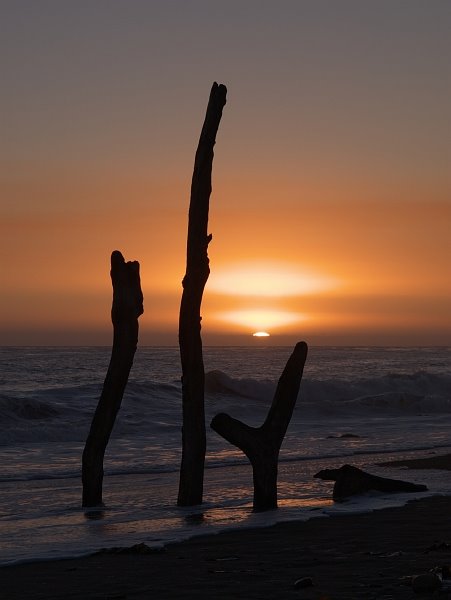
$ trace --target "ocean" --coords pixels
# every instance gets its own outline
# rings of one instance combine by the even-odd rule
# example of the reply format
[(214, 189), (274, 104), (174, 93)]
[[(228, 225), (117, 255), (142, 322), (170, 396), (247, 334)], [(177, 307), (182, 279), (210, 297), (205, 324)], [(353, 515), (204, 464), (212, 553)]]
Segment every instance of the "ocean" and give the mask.
[(81, 508), (81, 454), (111, 355), (108, 347), (0, 347), (0, 564), (78, 556), (106, 548), (144, 543), (156, 547), (197, 535), (219, 532), (226, 529), (266, 526), (276, 522), (344, 512), (361, 512), (405, 503), (413, 494), (369, 494), (338, 505), (331, 500), (332, 483), (312, 478), (318, 470), (348, 463), (365, 467), (372, 473), (427, 484), (431, 494), (451, 494), (451, 480), (439, 471), (409, 471), (377, 466), (381, 461), (451, 452), (451, 348), (313, 347), (309, 351), (297, 405), (280, 454), (279, 477), (279, 510), (252, 514), (252, 471), (246, 458), (208, 427), (211, 417), (223, 411), (252, 425), (261, 425), (266, 415), (279, 377), (293, 348), (264, 346), (260, 342), (254, 347), (204, 347), (208, 447), (203, 505), (191, 508), (176, 507), (181, 445), (181, 386), (178, 347), (139, 347), (105, 459), (104, 508), (86, 511)]

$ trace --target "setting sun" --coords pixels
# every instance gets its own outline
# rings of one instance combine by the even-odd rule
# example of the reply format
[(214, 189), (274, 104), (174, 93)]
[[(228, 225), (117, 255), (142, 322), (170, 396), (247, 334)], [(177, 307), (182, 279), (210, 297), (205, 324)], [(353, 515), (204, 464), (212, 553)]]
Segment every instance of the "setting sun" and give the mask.
[[(305, 310), (305, 300), (327, 292), (339, 286), (338, 279), (315, 272), (310, 268), (284, 261), (264, 260), (248, 261), (231, 264), (212, 270), (208, 288), (215, 296), (215, 301), (218, 308), (213, 317), (221, 328), (226, 328), (230, 331), (250, 331), (254, 337), (269, 337), (268, 329), (276, 330), (279, 335), (291, 325), (310, 320), (310, 315)], [(223, 311), (219, 307), (231, 305), (229, 310)], [(298, 307), (304, 310), (298, 313)]]
[[(421, 546), (444, 546), (443, 516), (451, 504), (451, 407), (450, 374), (451, 357), (451, 132), (451, 0), (215, 1), (2, 1), (0, 39), (2, 86), (0, 113), (5, 116), (0, 146), (0, 380), (0, 498), (9, 500), (0, 506), (0, 573), (3, 598), (40, 600), (51, 582), (50, 598), (88, 598), (93, 596), (133, 598), (149, 587), (157, 598), (203, 597), (206, 589), (221, 588), (218, 597), (271, 599), (285, 596), (347, 598), (411, 596), (427, 587), (451, 599), (451, 580), (426, 571), (439, 559), (413, 544), (412, 521)], [(126, 554), (155, 554), (136, 561)], [(347, 499), (345, 520), (338, 501)]]
[[(246, 342), (254, 332), (269, 331), (268, 344), (292, 344), (301, 334), (316, 345), (449, 345), (451, 337), (451, 279), (449, 275), (451, 204), (451, 182), (447, 160), (451, 153), (451, 137), (443, 123), (450, 122), (448, 50), (449, 3), (436, 1), (409, 11), (392, 7), (401, 3), (327, 3), (331, 6), (359, 4), (358, 35), (347, 34), (357, 24), (353, 9), (324, 10), (323, 2), (287, 2), (259, 12), (258, 24), (228, 6), (218, 27), (214, 2), (187, 29), (180, 1), (155, 3), (114, 3), (106, 22), (101, 9), (83, 9), (87, 3), (55, 3), (55, 12), (31, 0), (24, 3), (49, 16), (37, 19), (34, 10), (21, 10), (11, 1), (7, 10), (3, 78), (2, 113), (9, 115), (2, 167), (0, 237), (5, 266), (1, 277), (0, 336), (1, 345), (108, 345), (111, 340), (111, 288), (109, 256), (119, 249), (127, 260), (139, 260), (145, 312), (140, 318), (139, 345), (176, 345), (187, 239), (187, 218), (194, 154), (211, 83), (222, 76), (229, 92), (216, 142), (208, 220), (210, 273), (201, 302), (202, 334), (205, 345), (233, 345)], [(207, 23), (219, 40), (211, 49), (203, 35)], [(223, 53), (232, 35), (237, 41), (236, 51)], [(422, 29), (422, 54), (419, 62), (417, 33)], [(46, 110), (25, 110), (29, 102)], [(404, 25), (408, 14), (416, 23)]]

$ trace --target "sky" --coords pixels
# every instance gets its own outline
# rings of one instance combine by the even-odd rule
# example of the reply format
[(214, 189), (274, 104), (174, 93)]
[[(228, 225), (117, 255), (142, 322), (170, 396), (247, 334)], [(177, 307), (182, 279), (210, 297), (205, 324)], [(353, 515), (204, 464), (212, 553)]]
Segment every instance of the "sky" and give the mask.
[[(0, 288), (0, 345), (102, 345), (111, 343), (109, 259), (113, 249), (140, 263), (145, 312), (140, 319), (141, 345), (176, 345), (182, 279), (185, 271), (187, 214), (194, 156), (212, 82), (225, 83), (228, 93), (215, 149), (209, 228), (214, 238), (209, 247), (211, 274), (205, 289), (202, 308), (203, 341), (205, 345), (290, 344), (302, 339), (313, 345), (449, 345), (451, 341), (451, 167), (451, 3), (447, 0), (182, 0), (0, 0), (1, 137), (0, 141), (1, 257)], [(251, 336), (260, 329), (271, 334), (268, 339)]]

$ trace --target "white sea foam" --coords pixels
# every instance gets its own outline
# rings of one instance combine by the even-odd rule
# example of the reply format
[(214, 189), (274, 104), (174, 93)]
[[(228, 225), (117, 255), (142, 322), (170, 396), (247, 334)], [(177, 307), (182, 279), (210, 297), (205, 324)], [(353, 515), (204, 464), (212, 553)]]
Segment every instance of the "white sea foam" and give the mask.
[[(0, 388), (0, 522), (0, 562), (74, 555), (113, 545), (125, 545), (140, 542), (159, 544), (230, 527), (251, 526), (343, 510), (355, 511), (407, 500), (403, 497), (370, 496), (337, 508), (330, 500), (330, 485), (312, 478), (313, 473), (327, 466), (338, 466), (346, 462), (359, 466), (398, 456), (450, 451), (451, 442), (450, 349), (314, 348), (310, 350), (299, 399), (281, 451), (279, 495), (281, 507), (278, 512), (260, 516), (251, 514), (252, 480), (247, 458), (209, 429), (204, 506), (192, 510), (176, 508), (175, 503), (181, 441), (181, 392), (178, 351), (174, 348), (139, 349), (106, 456), (104, 494), (108, 508), (100, 519), (87, 518), (80, 508), (80, 457), (109, 361), (108, 348), (0, 348), (3, 378)], [(265, 419), (279, 377), (291, 348), (205, 348), (207, 424), (217, 412), (225, 412), (256, 427)], [(428, 484), (433, 492), (451, 493), (439, 472), (409, 472), (408, 479)], [(399, 477), (399, 472), (373, 467), (373, 473)]]

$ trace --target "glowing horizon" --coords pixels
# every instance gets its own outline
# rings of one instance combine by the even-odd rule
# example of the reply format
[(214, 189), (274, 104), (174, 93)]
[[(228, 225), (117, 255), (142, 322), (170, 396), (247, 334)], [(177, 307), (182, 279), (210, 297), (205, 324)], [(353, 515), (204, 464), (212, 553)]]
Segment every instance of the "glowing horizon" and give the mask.
[(335, 278), (316, 273), (311, 269), (272, 259), (264, 261), (243, 261), (214, 270), (210, 276), (209, 287), (212, 291), (226, 295), (272, 297), (295, 296), (307, 295), (326, 291), (338, 287), (339, 281)]
[(247, 309), (231, 311), (226, 311), (215, 315), (217, 319), (223, 322), (251, 330), (265, 331), (267, 329), (276, 329), (285, 327), (302, 321), (306, 319), (305, 315), (301, 314), (282, 310), (278, 310), (269, 308), (264, 310), (256, 309)]
[(268, 344), (291, 343), (302, 337), (312, 344), (447, 345), (451, 339), (451, 280), (450, 276), (451, 182), (448, 159), (451, 154), (451, 137), (443, 124), (451, 121), (449, 62), (451, 14), (443, 2), (405, 8), (399, 3), (360, 3), (358, 11), (349, 3), (287, 2), (281, 7), (250, 0), (242, 7), (234, 3), (193, 5), (188, 22), (182, 1), (167, 3), (111, 3), (106, 20), (101, 3), (27, 3), (27, 10), (8, 2), (0, 42), (3, 52), (1, 112), (7, 116), (2, 143), (0, 243), (3, 257), (0, 303), (0, 345), (111, 343), (109, 254), (118, 248), (127, 260), (140, 261), (145, 313), (140, 318), (140, 344), (177, 344), (178, 317), (186, 257), (187, 220), (194, 155), (213, 78), (227, 86), (228, 96), (215, 146), (208, 232), (214, 235), (208, 249), (211, 271), (201, 303), (203, 343), (245, 344), (253, 332), (269, 331)]

